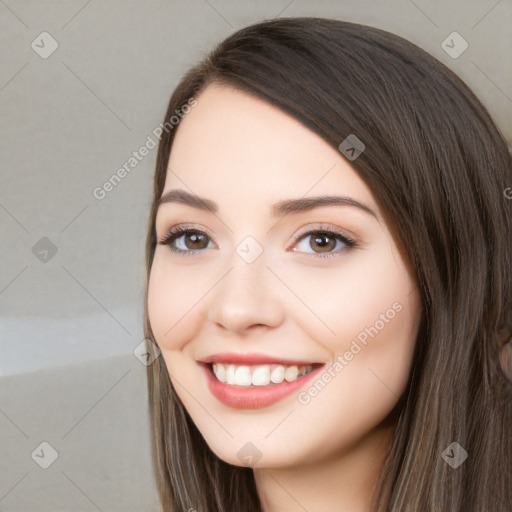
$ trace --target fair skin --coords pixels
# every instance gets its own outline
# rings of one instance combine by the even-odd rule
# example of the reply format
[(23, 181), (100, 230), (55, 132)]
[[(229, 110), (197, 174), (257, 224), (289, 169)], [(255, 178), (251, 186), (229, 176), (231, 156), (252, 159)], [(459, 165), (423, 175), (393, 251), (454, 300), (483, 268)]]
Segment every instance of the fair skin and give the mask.
[[(239, 450), (250, 441), (261, 455), (252, 465), (264, 512), (288, 511), (368, 512), (374, 486), (390, 443), (393, 425), (385, 421), (404, 389), (408, 379), (421, 310), (418, 291), (371, 192), (341, 153), (299, 122), (268, 103), (232, 88), (210, 85), (197, 97), (198, 104), (181, 120), (171, 151), (164, 192), (179, 189), (218, 203), (216, 214), (178, 201), (160, 204), (156, 220), (157, 240), (163, 240), (171, 227), (182, 225), (207, 233), (200, 241), (187, 234), (174, 241), (173, 246), (196, 253), (178, 254), (165, 244), (157, 244), (150, 276), (148, 302), (150, 323), (177, 394), (213, 452), (225, 462), (242, 466)], [(258, 353), (278, 358), (323, 363), (316, 378), (273, 404), (258, 408), (238, 408), (227, 405), (211, 393), (199, 362), (205, 357), (226, 352), (239, 354)], [(306, 211), (272, 217), (271, 205), (284, 200), (334, 195), (349, 197), (370, 209), (374, 214), (354, 206), (325, 205)], [(262, 253), (250, 264), (237, 253), (237, 246), (249, 235), (260, 245)], [(319, 391), (311, 387), (341, 356), (345, 362)], [(333, 235), (316, 243), (326, 229), (354, 239), (358, 246), (350, 248)], [(372, 335), (349, 355), (354, 340), (373, 325)], [(242, 245), (252, 253), (257, 245)], [(296, 236), (316, 230), (314, 235)], [(314, 256), (328, 253), (333, 257)]]

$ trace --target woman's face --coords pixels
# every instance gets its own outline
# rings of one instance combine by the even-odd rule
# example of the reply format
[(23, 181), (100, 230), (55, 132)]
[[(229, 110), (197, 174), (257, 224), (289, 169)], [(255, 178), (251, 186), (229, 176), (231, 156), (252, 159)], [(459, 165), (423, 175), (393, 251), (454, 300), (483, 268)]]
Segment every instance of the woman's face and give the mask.
[[(296, 120), (266, 102), (230, 88), (210, 84), (197, 98), (198, 103), (181, 121), (172, 147), (162, 200), (155, 220), (158, 243), (150, 275), (148, 306), (151, 326), (177, 394), (212, 450), (230, 464), (260, 467), (282, 467), (317, 461), (343, 453), (378, 427), (395, 405), (407, 382), (420, 315), (419, 294), (372, 194), (342, 154)], [(336, 196), (344, 198), (321, 204), (316, 199)], [(177, 227), (193, 231), (167, 236)]]

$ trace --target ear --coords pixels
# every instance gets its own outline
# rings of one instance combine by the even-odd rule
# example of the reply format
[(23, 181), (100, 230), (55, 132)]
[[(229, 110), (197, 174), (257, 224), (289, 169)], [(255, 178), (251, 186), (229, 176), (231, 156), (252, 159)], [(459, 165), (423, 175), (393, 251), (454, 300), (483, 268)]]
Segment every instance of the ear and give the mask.
[[(499, 332), (502, 343), (499, 349), (499, 365), (502, 373), (505, 378), (510, 382), (512, 382), (512, 331), (506, 329)], [(506, 341), (503, 343), (504, 338)]]

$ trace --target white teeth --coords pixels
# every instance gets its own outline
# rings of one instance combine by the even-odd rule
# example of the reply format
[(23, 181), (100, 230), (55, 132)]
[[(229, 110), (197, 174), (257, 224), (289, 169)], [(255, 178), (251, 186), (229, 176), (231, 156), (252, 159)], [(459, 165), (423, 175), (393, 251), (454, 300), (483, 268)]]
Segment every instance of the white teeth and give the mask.
[(226, 382), (229, 384), (234, 385), (235, 383), (235, 366), (233, 365), (228, 365), (226, 371)]
[(271, 376), (271, 381), (276, 384), (281, 383), (283, 382), (285, 373), (285, 369), (283, 365), (279, 365), (272, 371)]
[(221, 382), (225, 383), (227, 379), (226, 378), (226, 371), (224, 366), (222, 363), (218, 363), (213, 365), (213, 370), (216, 376)]
[(267, 386), (271, 384), (280, 384), (285, 381), (291, 382), (313, 370), (313, 365), (302, 366), (292, 365), (293, 366), (273, 365), (239, 366), (231, 364), (216, 363), (212, 365), (213, 373), (219, 381), (227, 384), (247, 387), (251, 386)]
[(235, 384), (241, 386), (250, 386), (252, 382), (251, 373), (251, 369), (247, 366), (241, 366), (235, 369)]
[(298, 367), (294, 365), (294, 366), (287, 367), (285, 371), (285, 378), (287, 382), (290, 382), (297, 379), (299, 371), (298, 372)]
[(264, 386), (270, 384), (270, 368), (267, 364), (263, 366), (259, 366), (254, 369), (252, 373), (252, 384), (256, 386)]

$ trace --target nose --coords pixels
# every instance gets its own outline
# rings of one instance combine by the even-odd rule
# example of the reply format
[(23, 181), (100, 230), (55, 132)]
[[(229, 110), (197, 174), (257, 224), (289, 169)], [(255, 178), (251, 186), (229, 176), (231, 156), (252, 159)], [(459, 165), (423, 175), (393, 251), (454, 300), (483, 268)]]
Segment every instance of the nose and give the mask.
[(208, 310), (208, 319), (222, 329), (233, 332), (241, 336), (245, 335), (255, 329), (266, 329), (278, 327), (284, 320), (284, 310), (283, 303), (278, 294), (278, 283), (274, 275), (266, 266), (265, 260), (262, 256), (250, 264), (235, 256), (230, 270), (213, 289)]

